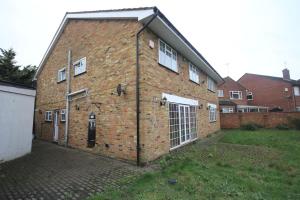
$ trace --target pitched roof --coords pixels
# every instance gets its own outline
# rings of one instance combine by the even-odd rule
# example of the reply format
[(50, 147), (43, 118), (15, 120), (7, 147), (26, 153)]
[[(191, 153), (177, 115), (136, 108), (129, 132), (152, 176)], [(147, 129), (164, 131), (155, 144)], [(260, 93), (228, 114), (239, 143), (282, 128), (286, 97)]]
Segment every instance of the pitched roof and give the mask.
[(225, 81), (218, 86), (220, 86), (226, 83), (226, 81), (229, 81), (227, 80), (231, 81), (235, 82), (235, 83), (246, 90), (248, 89), (246, 88), (237, 81), (236, 81), (229, 76), (226, 77), (222, 79)]
[(43, 67), (54, 46), (58, 40), (63, 30), (67, 23), (71, 19), (136, 19), (143, 24), (147, 23), (157, 11), (158, 15), (152, 22), (148, 27), (162, 39), (173, 47), (178, 51), (190, 61), (198, 67), (205, 72), (218, 83), (224, 82), (222, 78), (218, 73), (209, 63), (193, 46), (174, 26), (156, 7), (142, 7), (140, 8), (117, 9), (111, 10), (99, 10), (93, 11), (71, 12), (67, 12), (64, 17), (48, 48), (40, 64), (34, 79), (36, 79)]
[(300, 85), (300, 79), (298, 80), (291, 79), (289, 80), (281, 78), (283, 77), (270, 76), (266, 75), (254, 74), (250, 73), (246, 73), (236, 82), (239, 82), (243, 76), (248, 75), (255, 76), (259, 76), (263, 78), (266, 78), (274, 80), (287, 82), (292, 84), (293, 85)]

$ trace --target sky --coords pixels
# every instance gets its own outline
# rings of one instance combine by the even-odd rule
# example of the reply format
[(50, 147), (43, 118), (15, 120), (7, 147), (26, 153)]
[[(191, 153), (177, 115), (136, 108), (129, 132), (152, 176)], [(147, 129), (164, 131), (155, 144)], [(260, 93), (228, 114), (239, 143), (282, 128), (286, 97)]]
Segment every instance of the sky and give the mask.
[(66, 12), (126, 8), (150, 6), (157, 6), (173, 24), (208, 61), (219, 73), (222, 77), (229, 76), (236, 80), (246, 73), (252, 73), (282, 77), (282, 69), (288, 68), (293, 79), (300, 79), (300, 1), (296, 0), (190, 0), (181, 1), (169, 0), (108, 0), (15, 0), (0, 0), (0, 48), (6, 49), (12, 48), (17, 52), (16, 60), (19, 65), (39, 65), (41, 60)]

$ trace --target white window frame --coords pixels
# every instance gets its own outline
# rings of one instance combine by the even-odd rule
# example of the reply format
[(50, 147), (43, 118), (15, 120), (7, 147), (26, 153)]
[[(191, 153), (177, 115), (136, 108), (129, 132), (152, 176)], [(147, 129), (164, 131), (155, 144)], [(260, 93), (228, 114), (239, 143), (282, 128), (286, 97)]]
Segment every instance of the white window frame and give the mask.
[[(230, 100), (231, 99), (242, 100), (243, 99), (242, 95), (242, 91), (229, 91)], [(233, 95), (234, 94), (238, 94), (238, 98), (234, 98)]]
[(74, 72), (74, 76), (76, 76), (86, 72), (86, 57), (82, 58), (73, 63)]
[(172, 150), (197, 139), (197, 106), (174, 103), (169, 103), (169, 115), (170, 145), (170, 149)]
[[(58, 82), (62, 82), (62, 81), (66, 80), (66, 68), (65, 67), (59, 70), (58, 71), (58, 78), (57, 76)], [(64, 76), (62, 76), (62, 72), (64, 71)]]
[(52, 111), (45, 111), (45, 121), (50, 122), (52, 121)]
[[(251, 92), (247, 92), (247, 97), (246, 95), (247, 100), (248, 100), (252, 101), (253, 99), (253, 93)], [(248, 97), (250, 94), (252, 98), (250, 99), (248, 99)]]
[(222, 90), (217, 90), (218, 96), (219, 97), (224, 97), (224, 91)]
[[(173, 71), (178, 73), (177, 55), (177, 52), (166, 43), (160, 39), (158, 41), (158, 50), (159, 56), (158, 54), (159, 59), (158, 60), (159, 64), (163, 65), (164, 66)], [(165, 45), (161, 48), (161, 44)]]
[(215, 92), (216, 87), (215, 84), (214, 80), (208, 76), (207, 77), (207, 89), (213, 92)]
[(214, 104), (208, 103), (207, 107), (208, 105), (209, 117), (209, 122), (216, 122), (217, 120), (217, 108), (216, 104)]
[(64, 122), (66, 121), (66, 109), (62, 109), (60, 110), (61, 120), (59, 121)]
[[(234, 108), (230, 107), (223, 107), (222, 109), (222, 113), (232, 113), (234, 112)], [(225, 111), (226, 112), (224, 112), (224, 111)]]
[(296, 96), (300, 96), (300, 87), (298, 86), (294, 86), (294, 95)]
[(198, 68), (190, 62), (189, 65), (189, 79), (194, 82), (198, 84), (200, 83), (200, 73)]

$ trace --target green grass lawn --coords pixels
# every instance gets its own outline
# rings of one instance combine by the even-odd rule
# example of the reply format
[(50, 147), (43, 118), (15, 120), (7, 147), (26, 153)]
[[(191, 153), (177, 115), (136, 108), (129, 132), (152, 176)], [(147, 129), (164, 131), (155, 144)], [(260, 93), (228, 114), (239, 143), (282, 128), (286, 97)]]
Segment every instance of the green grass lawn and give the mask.
[[(256, 131), (233, 130), (223, 131), (225, 134), (219, 141), (209, 145), (204, 145), (200, 142), (185, 147), (181, 150), (156, 161), (161, 165), (162, 169), (141, 176), (133, 179), (123, 187), (117, 190), (109, 189), (105, 192), (95, 196), (91, 199), (160, 199), (164, 200), (169, 199), (255, 199), (300, 199), (300, 132), (292, 130), (286, 131), (261, 129)], [(168, 183), (168, 179), (176, 179), (177, 183), (173, 185)]]

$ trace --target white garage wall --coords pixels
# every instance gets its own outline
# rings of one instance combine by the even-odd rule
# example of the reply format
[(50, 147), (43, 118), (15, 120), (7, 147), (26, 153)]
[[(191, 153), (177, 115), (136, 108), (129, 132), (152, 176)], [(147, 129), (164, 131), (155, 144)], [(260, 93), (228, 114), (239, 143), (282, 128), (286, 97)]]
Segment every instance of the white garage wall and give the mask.
[(0, 162), (11, 160), (24, 155), (31, 152), (32, 140), (32, 132), (33, 120), (34, 108), (35, 90), (26, 89), (0, 85)]

